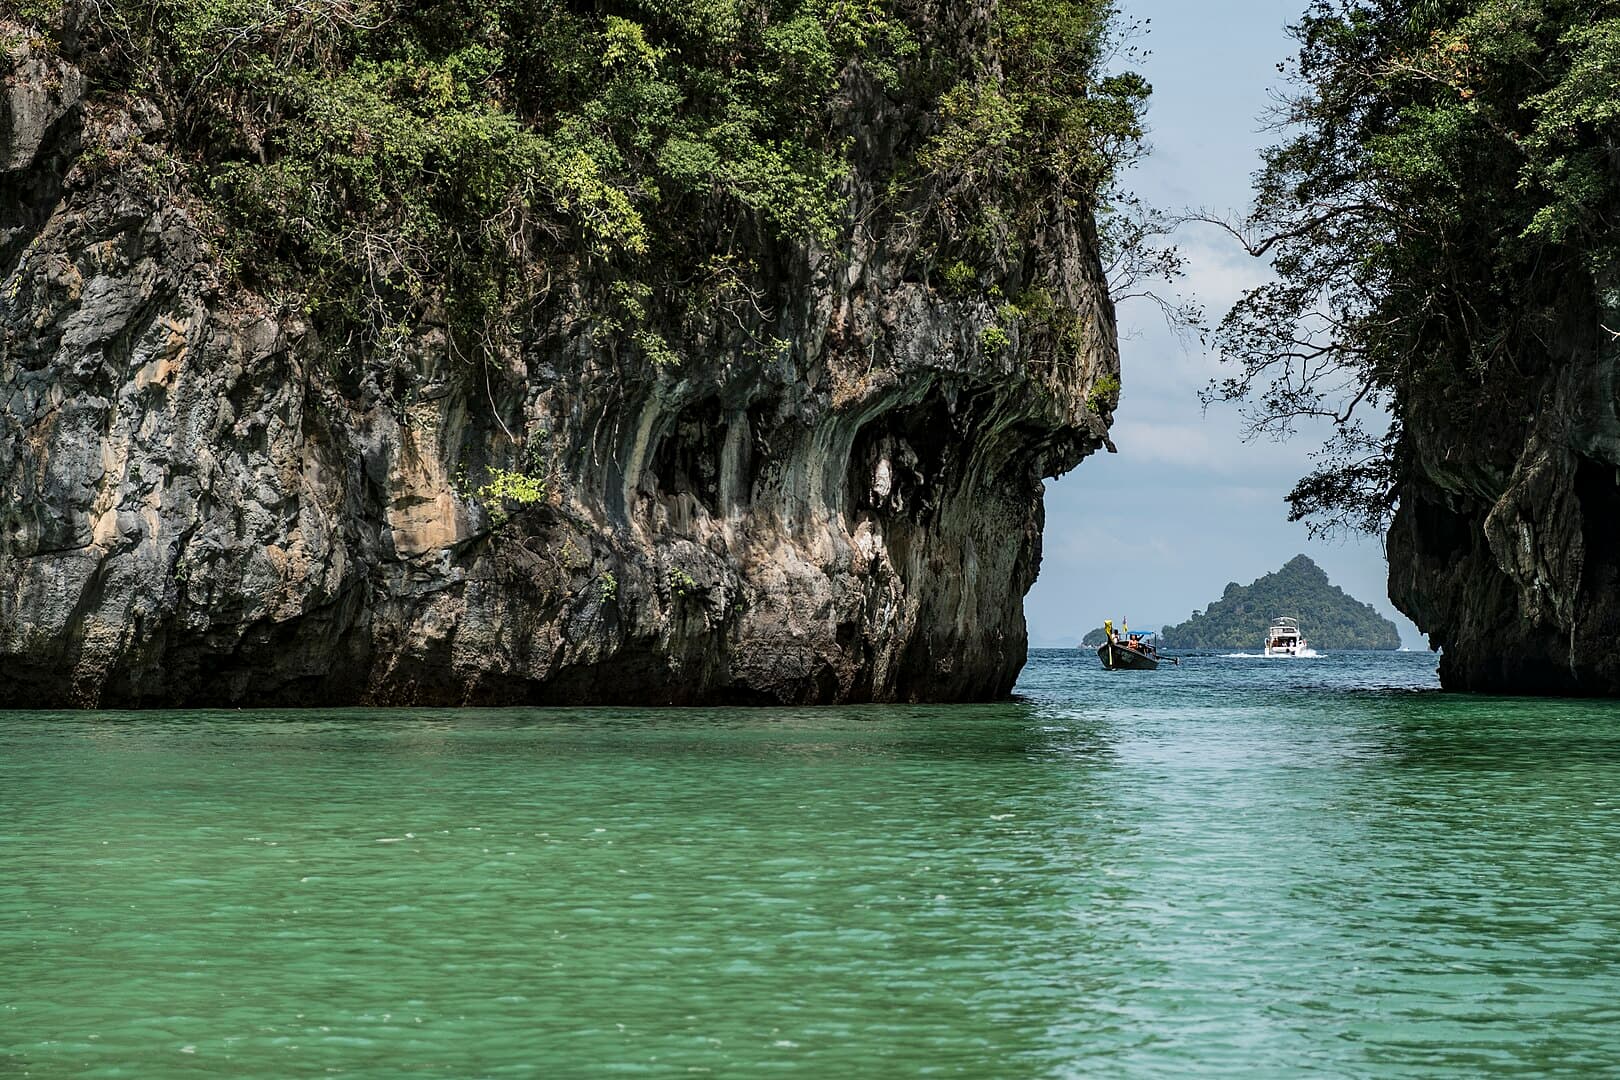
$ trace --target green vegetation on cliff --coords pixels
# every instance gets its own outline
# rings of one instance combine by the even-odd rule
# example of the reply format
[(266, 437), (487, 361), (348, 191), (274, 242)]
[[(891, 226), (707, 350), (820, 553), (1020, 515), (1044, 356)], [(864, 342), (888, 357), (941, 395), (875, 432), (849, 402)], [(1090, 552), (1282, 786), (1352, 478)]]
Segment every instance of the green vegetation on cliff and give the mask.
[(1165, 647), (1181, 649), (1257, 649), (1263, 645), (1267, 628), (1275, 617), (1288, 616), (1298, 618), (1302, 632), (1313, 649), (1397, 649), (1401, 645), (1396, 625), (1330, 583), (1325, 573), (1304, 555), (1298, 555), (1275, 572), (1263, 576), (1247, 586), (1229, 583), (1220, 599), (1182, 623), (1164, 627), (1159, 638)]
[(1620, 13), (1613, 3), (1590, 0), (1316, 0), (1293, 30), (1301, 49), (1290, 71), (1297, 92), (1278, 109), (1287, 138), (1266, 153), (1253, 212), (1239, 230), (1255, 254), (1269, 256), (1278, 276), (1240, 299), (1220, 327), (1220, 345), (1240, 371), (1212, 390), (1213, 396), (1246, 400), (1256, 428), (1282, 434), (1303, 418), (1328, 418), (1340, 431), (1313, 472), (1290, 494), (1291, 517), (1376, 531), (1386, 523), (1404, 481), (1422, 470), (1415, 439), (1429, 429), (1468, 432), (1492, 470), (1506, 474), (1536, 415), (1556, 402), (1531, 400), (1541, 380), (1573, 357), (1606, 345), (1620, 276), (1620, 172), (1613, 165), (1620, 138)]
[[(1055, 198), (1090, 209), (1111, 189), (1117, 169), (1138, 152), (1147, 86), (1137, 75), (1104, 73), (1120, 42), (1115, 9), (1107, 0), (1003, 0), (992, 23), (997, 41), (986, 48), (953, 39), (946, 11), (889, 0), (633, 0), (608, 6), (555, 0), (68, 0), (22, 0), (13, 16), (84, 64), (93, 98), (123, 106), (141, 97), (156, 107), (166, 134), (143, 149), (139, 172), (167, 198), (189, 197), (209, 211), (237, 282), (312, 320), (333, 355), (399, 356), (426, 337), (471, 360), (583, 332), (652, 376), (680, 364), (684, 313), (735, 310), (738, 324), (768, 323), (766, 285), (781, 268), (760, 265), (776, 244), (847, 243), (846, 191), (852, 135), (841, 122), (860, 83), (875, 82), (900, 114), (928, 120), (893, 162), (888, 209), (896, 216), (926, 202), (913, 227), (936, 238), (917, 274), (931, 280), (960, 265), (975, 289), (1004, 277)], [(132, 163), (130, 148), (90, 149), (86, 161), (111, 170)], [(762, 333), (752, 347), (763, 353), (784, 347)], [(1040, 282), (1026, 275), (1022, 285), (1038, 298)], [(574, 298), (559, 314), (556, 295)]]

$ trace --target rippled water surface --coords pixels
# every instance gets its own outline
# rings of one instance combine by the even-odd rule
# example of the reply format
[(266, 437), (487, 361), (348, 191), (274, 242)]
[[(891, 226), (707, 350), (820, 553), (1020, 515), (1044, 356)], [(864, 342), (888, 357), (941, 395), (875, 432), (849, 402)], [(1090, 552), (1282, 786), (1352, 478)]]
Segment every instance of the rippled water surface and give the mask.
[(1208, 655), (1156, 673), (1103, 673), (1089, 653), (1035, 654), (1015, 702), (993, 706), (700, 711), (530, 710), (0, 715), (0, 1075), (65, 1076), (952, 1075), (1007, 1077), (1323, 1073), (1365, 1075), (1620, 1071), (1620, 704), (1441, 695), (1428, 654), (1338, 655), (1294, 661)]

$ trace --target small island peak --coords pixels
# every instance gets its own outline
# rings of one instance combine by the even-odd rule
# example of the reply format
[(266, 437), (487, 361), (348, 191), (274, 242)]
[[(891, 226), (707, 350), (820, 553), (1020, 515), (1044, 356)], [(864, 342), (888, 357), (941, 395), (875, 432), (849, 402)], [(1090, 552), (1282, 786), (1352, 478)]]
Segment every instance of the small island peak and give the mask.
[(1220, 597), (1182, 623), (1163, 627), (1159, 636), (1163, 647), (1178, 649), (1250, 649), (1269, 639), (1269, 628), (1284, 612), (1297, 621), (1296, 626), (1309, 626), (1312, 647), (1327, 649), (1395, 650), (1400, 647), (1399, 633), (1394, 623), (1331, 583), (1326, 573), (1306, 555), (1298, 554), (1277, 570), (1246, 585), (1229, 583)]

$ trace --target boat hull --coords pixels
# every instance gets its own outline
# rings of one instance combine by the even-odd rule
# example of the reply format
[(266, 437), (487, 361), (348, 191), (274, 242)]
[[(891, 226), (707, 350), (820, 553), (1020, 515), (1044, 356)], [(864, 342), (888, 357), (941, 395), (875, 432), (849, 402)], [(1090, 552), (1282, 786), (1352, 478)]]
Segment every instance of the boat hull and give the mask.
[(1112, 643), (1105, 643), (1098, 648), (1097, 653), (1105, 669), (1112, 670), (1155, 670), (1159, 665), (1159, 661), (1153, 656)]

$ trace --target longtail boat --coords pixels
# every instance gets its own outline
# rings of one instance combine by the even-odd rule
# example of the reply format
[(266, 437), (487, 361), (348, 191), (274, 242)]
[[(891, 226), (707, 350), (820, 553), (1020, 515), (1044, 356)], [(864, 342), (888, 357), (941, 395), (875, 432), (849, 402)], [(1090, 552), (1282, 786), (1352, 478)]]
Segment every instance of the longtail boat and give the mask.
[(1151, 635), (1146, 633), (1128, 632), (1123, 640), (1116, 637), (1098, 647), (1097, 653), (1105, 669), (1112, 670), (1155, 670), (1160, 662), (1156, 648), (1151, 641)]

